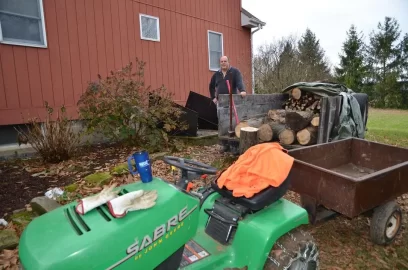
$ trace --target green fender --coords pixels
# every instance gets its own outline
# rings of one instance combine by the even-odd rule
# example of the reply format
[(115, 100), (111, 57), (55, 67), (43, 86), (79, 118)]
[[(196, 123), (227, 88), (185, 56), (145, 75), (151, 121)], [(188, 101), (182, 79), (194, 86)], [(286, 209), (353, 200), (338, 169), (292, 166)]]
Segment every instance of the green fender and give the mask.
[[(257, 270), (262, 269), (275, 242), (282, 236), (293, 229), (298, 227), (304, 224), (308, 224), (308, 214), (305, 209), (285, 199), (281, 199), (270, 205), (257, 213), (247, 215), (244, 220), (240, 221), (231, 246), (226, 246), (224, 252), (229, 252), (229, 256), (230, 267), (236, 267), (241, 268), (248, 265), (248, 270), (253, 269)], [(204, 202), (200, 212), (199, 229), (203, 231), (209, 216), (204, 212), (204, 209), (211, 208), (215, 200), (221, 195), (214, 193)]]

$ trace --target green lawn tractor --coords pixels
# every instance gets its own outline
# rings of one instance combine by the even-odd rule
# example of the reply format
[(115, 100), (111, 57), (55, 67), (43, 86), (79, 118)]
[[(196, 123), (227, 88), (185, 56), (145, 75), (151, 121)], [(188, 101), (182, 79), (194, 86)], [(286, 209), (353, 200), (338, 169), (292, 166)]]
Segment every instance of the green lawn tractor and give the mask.
[(215, 176), (217, 169), (195, 161), (170, 156), (163, 158), (165, 162), (182, 170), (180, 179), (174, 184), (156, 177), (149, 183), (138, 182), (118, 187), (121, 196), (136, 190), (157, 190), (156, 205), (148, 209), (129, 212), (124, 216), (117, 218), (110, 214), (108, 206), (103, 204), (83, 215), (76, 213), (76, 201), (56, 209), (33, 220), (23, 232), (19, 246), (21, 268), (26, 270), (127, 269), (154, 270), (193, 269), (249, 270), (272, 269), (319, 269), (319, 254), (317, 246), (310, 235), (297, 227), (308, 223), (308, 214), (306, 210), (289, 201), (282, 198), (288, 189), (291, 174), (279, 188), (270, 187), (248, 199), (244, 197), (234, 197), (230, 190), (217, 188), (216, 179), (201, 192), (188, 192), (186, 188), (188, 183), (205, 174)]

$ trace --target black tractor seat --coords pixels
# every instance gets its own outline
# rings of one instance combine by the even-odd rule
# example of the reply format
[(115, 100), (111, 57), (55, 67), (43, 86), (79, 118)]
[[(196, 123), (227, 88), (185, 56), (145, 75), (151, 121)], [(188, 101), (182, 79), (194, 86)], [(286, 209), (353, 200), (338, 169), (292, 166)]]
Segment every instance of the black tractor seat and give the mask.
[(233, 203), (241, 205), (253, 211), (257, 211), (262, 209), (277, 201), (285, 195), (289, 188), (290, 182), (290, 178), (291, 174), (290, 172), (288, 176), (284, 181), (279, 187), (273, 187), (271, 186), (254, 195), (254, 196), (250, 198), (246, 198), (245, 196), (239, 197), (235, 197), (231, 191), (224, 187), (220, 189), (217, 184), (218, 176), (215, 181), (211, 182), (211, 185), (214, 190), (224, 197), (230, 199)]

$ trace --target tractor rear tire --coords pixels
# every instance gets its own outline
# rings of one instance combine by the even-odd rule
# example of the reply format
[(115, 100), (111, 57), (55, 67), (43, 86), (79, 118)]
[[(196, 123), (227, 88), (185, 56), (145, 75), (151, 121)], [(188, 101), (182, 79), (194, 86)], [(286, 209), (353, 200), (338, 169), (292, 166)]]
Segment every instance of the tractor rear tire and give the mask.
[(318, 248), (311, 234), (298, 229), (294, 229), (283, 236), (276, 242), (268, 256), (266, 263), (264, 266), (264, 270), (279, 270), (283, 269), (296, 270), (314, 270), (319, 269), (319, 253)]

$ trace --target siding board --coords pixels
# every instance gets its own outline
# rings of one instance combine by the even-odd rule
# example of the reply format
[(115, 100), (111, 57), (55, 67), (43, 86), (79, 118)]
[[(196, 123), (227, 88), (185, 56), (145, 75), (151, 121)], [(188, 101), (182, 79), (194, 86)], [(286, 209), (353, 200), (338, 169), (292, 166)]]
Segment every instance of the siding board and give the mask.
[(49, 20), (47, 20), (47, 33), (49, 49), (50, 57), (50, 64), (52, 80), (53, 86), (52, 84), (54, 95), (54, 106), (62, 106), (64, 103), (64, 90), (63, 86), (61, 65), (60, 54), (60, 46), (58, 37), (57, 18), (57, 14), (54, 0), (48, 0), (47, 5), (45, 5), (46, 10), (48, 6), (48, 8), (45, 12), (50, 15), (46, 16)]
[(118, 0), (119, 21), (120, 33), (121, 48), (122, 62), (122, 66), (129, 64), (129, 53), (128, 40), (127, 32), (126, 11), (126, 1), (129, 1), (127, 0)]
[(17, 82), (16, 71), (13, 53), (13, 47), (7, 46), (0, 46), (1, 58), (1, 62), (3, 73), (5, 92), (6, 96), (7, 106), (10, 109), (15, 108), (19, 108), (20, 105)]
[[(178, 103), (184, 105), (190, 90), (209, 96), (208, 85), (213, 72), (209, 70), (208, 30), (223, 33), (224, 53), (230, 57), (232, 65), (237, 66), (243, 73), (246, 87), (250, 90), (251, 82), (251, 72), (250, 31), (240, 27), (240, 1), (234, 0), (151, 0), (44, 0), (44, 9), (48, 44), (48, 48), (36, 48), (8, 45), (0, 45), (0, 114), (5, 115), (5, 110), (10, 117), (0, 117), (0, 124), (14, 124), (22, 122), (20, 113), (43, 113), (44, 100), (55, 106), (67, 105), (67, 109), (75, 117), (76, 103), (90, 81), (96, 80), (99, 73), (104, 78), (109, 71), (121, 68), (137, 57), (146, 62), (145, 71), (145, 84), (154, 88), (164, 85), (173, 95), (174, 100)], [(139, 13), (160, 17), (160, 42), (141, 40)]]
[(134, 62), (136, 57), (135, 35), (136, 32), (134, 23), (132, 11), (133, 11), (132, 1), (130, 0), (126, 0), (125, 3), (126, 14), (127, 26), (128, 43), (129, 55), (129, 63), (130, 61)]
[(31, 95), (31, 105), (34, 107), (42, 107), (44, 103), (43, 102), (42, 88), (40, 75), (39, 62), (38, 54), (37, 49), (31, 48), (27, 48), (26, 52), (27, 54), (27, 61), (28, 75), (30, 87)]
[(62, 74), (62, 80), (64, 92), (64, 98), (63, 105), (73, 105), (74, 103), (73, 83), (71, 61), (71, 54), (69, 44), (68, 32), (67, 13), (66, 15), (67, 9), (65, 4), (65, 0), (56, 0), (56, 9), (58, 21), (57, 25), (58, 29), (58, 33), (60, 56), (60, 62)]
[(13, 50), (14, 59), (16, 72), (17, 86), (18, 91), (19, 95), (20, 107), (23, 108), (31, 108), (31, 97), (29, 81), (27, 62), (26, 52), (26, 48), (19, 46), (21, 47), (14, 47)]
[(6, 109), (7, 107), (6, 94), (4, 82), (3, 75), (3, 70), (1, 62), (1, 51), (2, 53), (1, 44), (0, 46), (0, 109)]
[(91, 79), (92, 81), (96, 79), (99, 72), (98, 65), (99, 67), (99, 62), (97, 48), (97, 40), (95, 22), (94, 4), (94, 0), (85, 0), (86, 12), (86, 22), (88, 41), (89, 60), (90, 68), (90, 73)]
[(81, 69), (81, 65), (78, 33), (76, 13), (76, 8), (75, 1), (71, 0), (65, 0), (66, 2), (67, 19), (68, 27), (68, 34), (70, 55), (72, 74), (73, 93), (74, 100), (73, 101), (76, 105), (81, 96), (83, 91), (82, 76)]
[(80, 71), (82, 80), (82, 93), (84, 92), (88, 85), (91, 79), (90, 71), (88, 47), (87, 32), (86, 16), (85, 9), (85, 0), (76, 0), (76, 15), (78, 35), (79, 53), (81, 67)]
[[(100, 2), (101, 1), (94, 1), (95, 22), (96, 38), (98, 61), (98, 73), (103, 77), (104, 77), (108, 74), (107, 69), (105, 38), (105, 34), (103, 18), (103, 8)], [(113, 3), (116, 1), (114, 0), (111, 2)]]
[(111, 3), (115, 2), (114, 1), (108, 0), (103, 0), (101, 4), (102, 4), (103, 8), (103, 17), (105, 32), (105, 43), (106, 55), (106, 59), (108, 70), (109, 73), (114, 67), (119, 69), (120, 65), (115, 62), (114, 47), (114, 43), (112, 23), (112, 17), (115, 11), (111, 9)]

